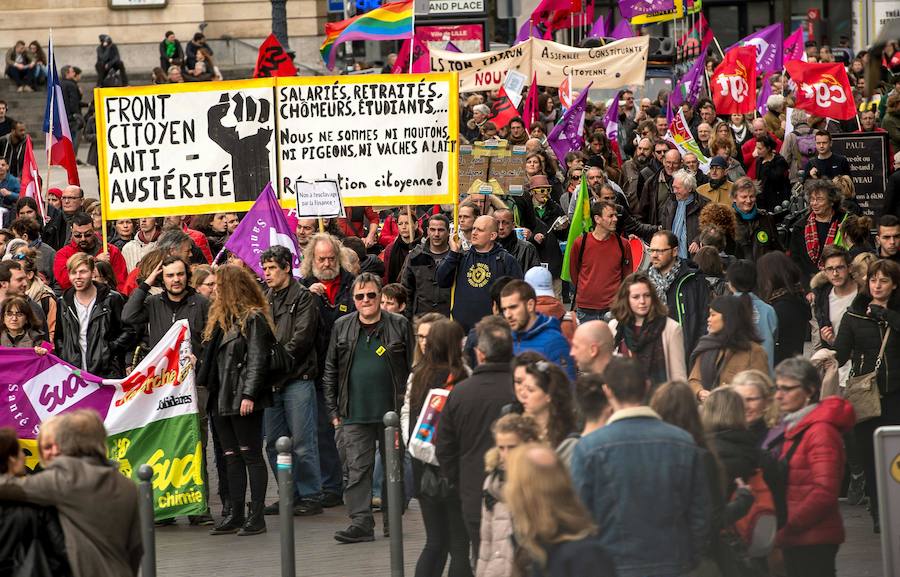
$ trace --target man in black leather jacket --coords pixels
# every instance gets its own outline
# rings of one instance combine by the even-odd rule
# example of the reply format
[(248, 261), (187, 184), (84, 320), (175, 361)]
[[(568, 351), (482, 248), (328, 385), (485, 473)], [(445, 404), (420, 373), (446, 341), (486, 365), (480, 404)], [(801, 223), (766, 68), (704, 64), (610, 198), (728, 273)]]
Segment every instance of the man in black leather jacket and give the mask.
[[(316, 335), (319, 311), (312, 292), (292, 277), (292, 253), (283, 246), (275, 245), (264, 252), (260, 259), (268, 289), (266, 293), (275, 325), (275, 337), (292, 359), (292, 368), (276, 379), (273, 407), (266, 409), (264, 420), (267, 456), (274, 476), (277, 477), (277, 458), (276, 441), (283, 436), (291, 437), (293, 445), (293, 476), (295, 488), (294, 513), (301, 516), (322, 514), (322, 485), (317, 438), (315, 380), (318, 370), (316, 351)], [(278, 502), (266, 508), (266, 514), (278, 514)]]
[[(382, 311), (380, 307), (381, 279), (370, 273), (361, 273), (354, 281), (352, 290), (357, 312), (343, 316), (334, 323), (324, 371), (323, 382), (327, 409), (333, 425), (338, 429), (339, 441), (344, 451), (348, 477), (344, 496), (351, 518), (350, 528), (335, 533), (335, 539), (344, 544), (374, 540), (374, 519), (371, 507), (371, 496), (374, 467), (374, 449), (376, 441), (384, 438), (383, 416), (388, 411), (399, 411), (405, 391), (413, 350), (412, 335), (409, 322), (402, 316)], [(388, 535), (387, 499), (383, 495), (384, 535)], [(379, 449), (384, 460), (384, 445), (380, 442)]]

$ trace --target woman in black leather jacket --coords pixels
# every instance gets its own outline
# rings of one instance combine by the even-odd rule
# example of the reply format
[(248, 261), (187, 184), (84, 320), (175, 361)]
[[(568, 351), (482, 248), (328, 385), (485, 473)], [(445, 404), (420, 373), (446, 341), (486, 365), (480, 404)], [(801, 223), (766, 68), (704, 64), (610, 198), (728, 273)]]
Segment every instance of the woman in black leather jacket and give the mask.
[[(205, 346), (197, 381), (209, 389), (208, 410), (222, 443), (227, 467), (232, 512), (211, 531), (212, 535), (235, 533), (239, 535), (251, 535), (265, 532), (264, 501), (267, 482), (267, 473), (262, 446), (264, 409), (272, 405), (272, 390), (267, 380), (270, 351), (274, 342), (272, 322), (267, 301), (256, 281), (246, 269), (233, 265), (226, 265), (216, 271), (218, 297), (211, 306), (204, 336)], [(250, 488), (249, 512), (245, 522), (244, 507), (248, 477)]]

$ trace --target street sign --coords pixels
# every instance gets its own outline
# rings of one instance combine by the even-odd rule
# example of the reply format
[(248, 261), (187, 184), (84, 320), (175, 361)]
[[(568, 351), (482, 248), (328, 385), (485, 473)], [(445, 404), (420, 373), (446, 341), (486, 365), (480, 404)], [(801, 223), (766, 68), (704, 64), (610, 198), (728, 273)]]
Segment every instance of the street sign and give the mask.
[(881, 529), (881, 540), (884, 575), (900, 576), (900, 551), (895, 544), (900, 535), (900, 426), (885, 426), (877, 429), (874, 434), (876, 475)]
[(430, 14), (449, 14), (472, 13), (483, 13), (485, 10), (484, 0), (430, 0)]

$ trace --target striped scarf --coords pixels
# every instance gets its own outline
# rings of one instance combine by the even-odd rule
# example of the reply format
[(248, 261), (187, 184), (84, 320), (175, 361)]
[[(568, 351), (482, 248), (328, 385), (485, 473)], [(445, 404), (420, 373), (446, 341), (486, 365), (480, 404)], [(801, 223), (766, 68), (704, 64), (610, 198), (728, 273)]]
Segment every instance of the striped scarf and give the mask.
[[(820, 261), (821, 259), (822, 248), (819, 243), (817, 231), (816, 221), (814, 213), (810, 212), (804, 231), (807, 254), (812, 262), (816, 264), (817, 268), (821, 269), (823, 265)], [(833, 217), (825, 241), (825, 246), (833, 244), (838, 231), (839, 219)]]

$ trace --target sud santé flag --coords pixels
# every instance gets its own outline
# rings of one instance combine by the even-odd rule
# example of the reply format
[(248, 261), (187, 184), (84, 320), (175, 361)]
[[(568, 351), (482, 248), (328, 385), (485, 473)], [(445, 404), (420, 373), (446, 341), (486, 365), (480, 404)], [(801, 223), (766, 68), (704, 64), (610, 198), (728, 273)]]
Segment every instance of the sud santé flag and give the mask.
[(748, 114), (753, 112), (756, 106), (756, 60), (757, 50), (755, 46), (734, 47), (726, 52), (723, 62), (716, 68), (710, 83), (710, 89), (717, 114)]
[(103, 379), (72, 367), (51, 354), (39, 356), (30, 348), (0, 348), (0, 368), (3, 401), (0, 405), (0, 427), (11, 427), (16, 431), (27, 454), (26, 466), (33, 470), (37, 464), (36, 438), (42, 423), (60, 414), (79, 409), (95, 410), (103, 420), (108, 434), (107, 455), (123, 475), (136, 481), (140, 465), (147, 464), (153, 469), (152, 485), (154, 513), (157, 520), (207, 512), (206, 489), (198, 414), (198, 406), (191, 355), (190, 330), (186, 320), (179, 320), (173, 326), (125, 379)]
[(796, 102), (795, 107), (817, 116), (841, 120), (852, 119), (856, 114), (855, 106), (847, 73), (842, 64), (838, 63), (809, 63), (797, 61), (787, 62), (785, 66), (793, 81), (797, 85)]

